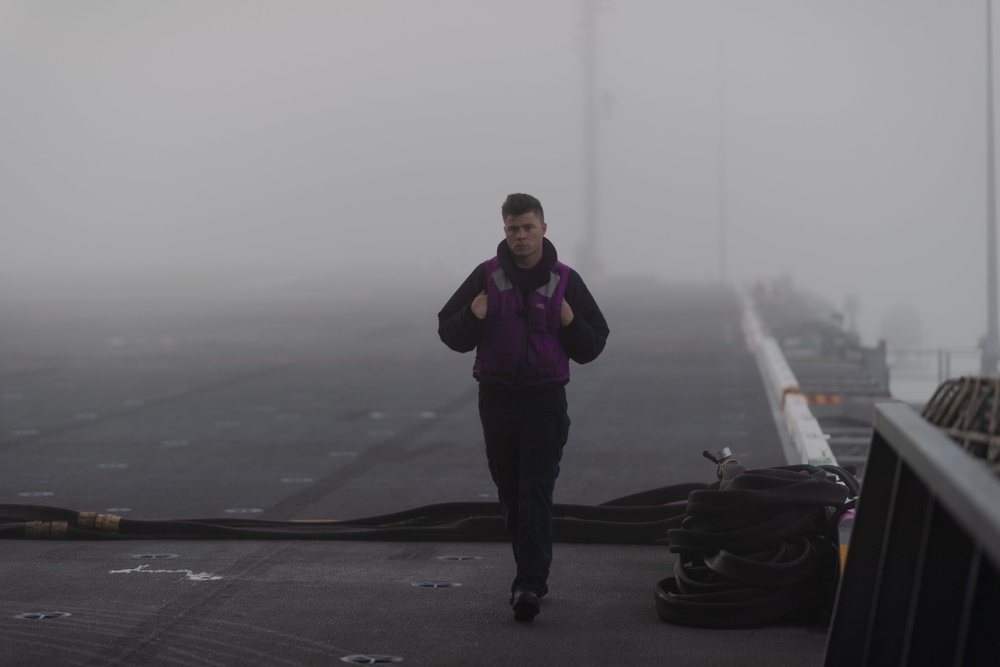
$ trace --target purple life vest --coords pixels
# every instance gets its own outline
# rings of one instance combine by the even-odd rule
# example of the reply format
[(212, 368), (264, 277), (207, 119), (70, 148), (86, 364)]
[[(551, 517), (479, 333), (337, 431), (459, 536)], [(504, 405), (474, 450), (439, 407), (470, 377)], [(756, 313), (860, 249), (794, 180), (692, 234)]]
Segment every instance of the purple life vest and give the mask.
[(568, 266), (557, 261), (551, 270), (549, 283), (529, 292), (526, 305), (521, 289), (512, 282), (500, 266), (499, 258), (495, 257), (485, 261), (488, 305), (483, 336), (477, 347), (473, 376), (482, 381), (497, 381), (510, 384), (532, 384), (569, 381), (569, 358), (559, 338), (561, 308), (570, 270)]

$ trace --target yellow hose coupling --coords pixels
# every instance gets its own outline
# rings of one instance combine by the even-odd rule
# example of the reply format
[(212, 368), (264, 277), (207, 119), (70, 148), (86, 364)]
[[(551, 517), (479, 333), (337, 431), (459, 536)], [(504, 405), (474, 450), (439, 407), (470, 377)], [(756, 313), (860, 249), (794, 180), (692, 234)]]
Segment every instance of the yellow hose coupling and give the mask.
[(68, 535), (68, 522), (63, 521), (51, 522), (34, 521), (25, 523), (25, 537), (29, 539), (65, 539)]
[(94, 529), (107, 532), (117, 533), (119, 524), (121, 517), (116, 515), (108, 514), (101, 514), (93, 512), (82, 512), (78, 514), (77, 524), (79, 528), (86, 529)]

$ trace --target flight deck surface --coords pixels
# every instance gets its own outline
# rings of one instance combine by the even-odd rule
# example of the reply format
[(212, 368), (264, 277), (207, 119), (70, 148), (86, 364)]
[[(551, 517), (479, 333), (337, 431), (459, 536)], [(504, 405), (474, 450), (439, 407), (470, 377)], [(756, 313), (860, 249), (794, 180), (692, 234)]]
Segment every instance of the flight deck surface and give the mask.
[[(471, 356), (450, 352), (436, 336), (436, 314), (452, 286), (402, 298), (266, 300), (5, 304), (0, 391), (0, 501), (113, 513), (132, 520), (231, 517), (283, 520), (357, 518), (435, 503), (495, 499), (482, 445)], [(514, 561), (506, 543), (175, 540), (44, 541), (11, 539), (0, 542), (0, 632), (4, 664), (261, 665), (341, 664), (348, 656), (394, 657), (413, 665), (819, 665), (827, 630), (808, 621), (734, 631), (682, 627), (659, 621), (654, 608), (655, 583), (672, 574), (675, 556), (662, 546), (557, 543), (548, 597), (533, 624), (515, 623), (506, 599)], [(557, 503), (595, 504), (643, 490), (685, 482), (711, 482), (716, 470), (701, 454), (727, 446), (750, 468), (788, 464), (754, 356), (746, 349), (737, 295), (720, 287), (667, 285), (638, 281), (590, 284), (612, 327), (607, 349), (595, 363), (573, 367), (568, 392), (572, 424), (556, 490)]]

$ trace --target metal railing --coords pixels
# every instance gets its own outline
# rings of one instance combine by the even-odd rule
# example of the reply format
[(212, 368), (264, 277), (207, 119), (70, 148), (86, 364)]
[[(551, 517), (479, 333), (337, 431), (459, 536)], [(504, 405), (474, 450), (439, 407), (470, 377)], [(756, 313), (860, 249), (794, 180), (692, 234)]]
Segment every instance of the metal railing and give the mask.
[(901, 402), (876, 403), (875, 428), (851, 540), (826, 649), (825, 663), (828, 667), (903, 665), (994, 665), (1000, 650), (1000, 481), (978, 460)]
[(947, 380), (962, 376), (980, 374), (982, 359), (982, 350), (973, 347), (951, 348), (900, 348), (888, 347), (886, 357), (889, 372), (890, 390), (894, 397), (913, 402), (925, 402), (940, 384)]
[(959, 375), (976, 374), (981, 370), (982, 349), (972, 347), (950, 348), (899, 348), (887, 347), (887, 361), (891, 372), (905, 377), (934, 378), (939, 385), (946, 380)]

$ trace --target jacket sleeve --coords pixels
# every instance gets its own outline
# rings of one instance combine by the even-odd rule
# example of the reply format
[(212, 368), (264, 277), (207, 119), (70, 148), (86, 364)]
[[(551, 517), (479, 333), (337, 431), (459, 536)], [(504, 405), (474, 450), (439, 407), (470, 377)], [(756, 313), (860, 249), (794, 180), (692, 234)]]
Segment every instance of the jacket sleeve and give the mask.
[(471, 311), (471, 304), (475, 297), (486, 288), (484, 265), (479, 265), (468, 277), (456, 291), (438, 314), (438, 334), (442, 341), (451, 349), (460, 352), (467, 352), (475, 349), (482, 337), (485, 322), (477, 318)]
[(571, 272), (564, 297), (573, 311), (574, 319), (569, 325), (560, 329), (560, 339), (570, 358), (580, 364), (585, 364), (597, 358), (604, 349), (609, 332), (609, 328), (604, 316), (579, 274), (575, 270)]

